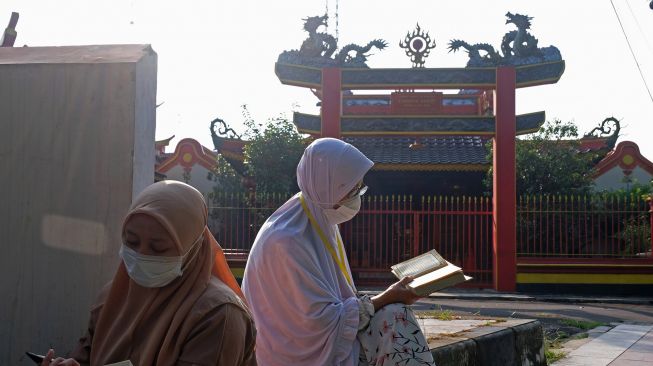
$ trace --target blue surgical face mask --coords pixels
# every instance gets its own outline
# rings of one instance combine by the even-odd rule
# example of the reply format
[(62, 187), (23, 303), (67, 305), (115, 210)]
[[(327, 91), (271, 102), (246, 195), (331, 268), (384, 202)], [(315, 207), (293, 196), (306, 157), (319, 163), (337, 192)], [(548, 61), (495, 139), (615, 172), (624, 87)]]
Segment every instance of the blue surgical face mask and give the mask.
[(129, 276), (135, 282), (141, 286), (151, 288), (156, 288), (165, 286), (182, 275), (185, 268), (192, 260), (199, 251), (200, 244), (204, 237), (203, 233), (193, 244), (187, 253), (183, 255), (170, 257), (166, 256), (157, 256), (140, 254), (127, 246), (123, 243), (119, 252)]

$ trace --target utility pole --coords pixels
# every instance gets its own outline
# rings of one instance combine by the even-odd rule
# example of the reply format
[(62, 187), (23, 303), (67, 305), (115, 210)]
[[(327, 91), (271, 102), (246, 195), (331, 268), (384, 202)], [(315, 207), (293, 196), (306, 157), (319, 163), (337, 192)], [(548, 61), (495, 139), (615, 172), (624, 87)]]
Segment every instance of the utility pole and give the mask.
[(19, 17), (19, 13), (15, 12), (12, 12), (9, 23), (7, 27), (4, 32), (2, 39), (0, 41), (0, 47), (13, 47), (15, 41), (17, 36), (16, 27)]

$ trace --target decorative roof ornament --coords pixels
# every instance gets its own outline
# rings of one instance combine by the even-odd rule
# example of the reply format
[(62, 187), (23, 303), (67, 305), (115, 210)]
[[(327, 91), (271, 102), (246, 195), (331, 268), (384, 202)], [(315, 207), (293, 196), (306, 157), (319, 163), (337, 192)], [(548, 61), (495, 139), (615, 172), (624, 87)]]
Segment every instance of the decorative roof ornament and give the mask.
[(308, 17), (304, 19), (304, 30), (309, 34), (308, 38), (304, 40), (299, 50), (293, 50), (285, 51), (279, 55), (278, 62), (283, 63), (319, 67), (367, 68), (366, 62), (370, 51), (374, 48), (381, 50), (385, 48), (387, 44), (384, 40), (380, 39), (373, 40), (362, 46), (355, 44), (349, 44), (341, 48), (339, 52), (335, 53), (337, 46), (337, 40), (331, 35), (325, 32), (319, 32), (320, 27), (327, 27), (328, 14), (321, 16)]
[(541, 52), (538, 48), (538, 39), (533, 36), (528, 30), (530, 29), (532, 17), (525, 15), (508, 13), (506, 15), (507, 19), (506, 24), (514, 24), (518, 29), (506, 33), (502, 39), (501, 48), (504, 58), (518, 57), (541, 56)]
[(399, 46), (405, 50), (406, 55), (410, 58), (414, 68), (424, 68), (425, 59), (429, 54), (431, 49), (436, 48), (436, 44), (433, 40), (432, 42), (428, 32), (424, 33), (417, 22), (416, 29), (411, 33), (413, 34), (407, 32), (405, 39), (399, 42)]
[[(211, 133), (215, 140), (219, 136), (223, 136), (229, 139), (241, 139), (241, 136), (237, 134), (234, 130), (227, 125), (225, 121), (219, 118), (215, 118), (211, 123), (210, 127)], [(222, 125), (216, 131), (216, 124)]]
[(461, 40), (454, 39), (449, 42), (449, 52), (455, 52), (461, 49), (465, 49), (470, 57), (466, 67), (481, 67), (505, 65), (523, 65), (541, 63), (562, 60), (559, 50), (553, 46), (538, 48), (538, 39), (533, 36), (529, 31), (530, 30), (532, 17), (524, 15), (508, 12), (506, 15), (507, 19), (505, 24), (514, 24), (518, 29), (507, 32), (504, 36), (501, 43), (501, 50), (502, 54), (496, 51), (493, 46), (487, 43), (481, 43), (471, 44)]
[[(620, 131), (620, 120), (614, 117), (608, 117), (603, 120), (597, 127), (593, 128), (590, 132), (585, 134), (583, 138), (585, 139), (592, 138), (607, 138), (606, 145), (611, 149), (615, 147)], [(609, 125), (610, 122), (613, 125)]]
[[(607, 137), (614, 134), (618, 134), (620, 130), (620, 121), (614, 117), (608, 117), (601, 122), (598, 126), (592, 129), (589, 133), (585, 134), (585, 137), (591, 137), (600, 138)], [(607, 125), (610, 121), (614, 126), (615, 130), (616, 131), (612, 132), (612, 126)]]

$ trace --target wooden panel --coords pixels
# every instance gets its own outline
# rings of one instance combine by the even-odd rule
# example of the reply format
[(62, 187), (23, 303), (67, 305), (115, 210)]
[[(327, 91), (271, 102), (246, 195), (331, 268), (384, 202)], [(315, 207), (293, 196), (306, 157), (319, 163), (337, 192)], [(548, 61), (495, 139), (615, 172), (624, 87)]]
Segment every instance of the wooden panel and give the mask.
[(148, 168), (145, 162), (153, 161), (154, 119), (156, 84), (156, 55), (151, 51), (133, 56), (145, 63), (141, 66), (134, 62), (92, 64), (22, 64), (0, 65), (0, 119), (3, 129), (0, 135), (0, 166), (2, 170), (0, 221), (3, 254), (0, 258), (0, 290), (5, 299), (0, 304), (0, 365), (17, 365), (24, 351), (46, 352), (53, 345), (60, 355), (70, 350), (85, 330), (90, 307), (102, 286), (112, 278), (118, 263), (121, 224), (134, 192), (153, 180), (153, 164)]

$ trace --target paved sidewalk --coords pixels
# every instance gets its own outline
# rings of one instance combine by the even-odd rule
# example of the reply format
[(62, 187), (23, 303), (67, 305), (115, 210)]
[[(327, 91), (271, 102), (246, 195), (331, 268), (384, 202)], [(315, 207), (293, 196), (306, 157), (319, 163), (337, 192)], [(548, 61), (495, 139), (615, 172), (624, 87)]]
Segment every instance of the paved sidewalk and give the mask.
[(565, 358), (553, 364), (555, 366), (647, 366), (653, 365), (653, 325), (632, 325), (624, 324), (619, 325), (595, 339), (573, 351)]

